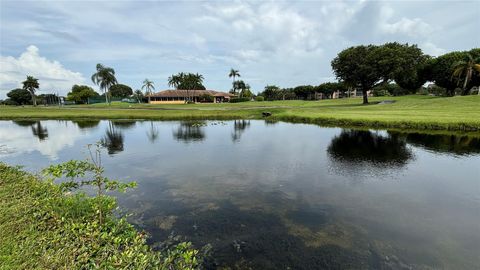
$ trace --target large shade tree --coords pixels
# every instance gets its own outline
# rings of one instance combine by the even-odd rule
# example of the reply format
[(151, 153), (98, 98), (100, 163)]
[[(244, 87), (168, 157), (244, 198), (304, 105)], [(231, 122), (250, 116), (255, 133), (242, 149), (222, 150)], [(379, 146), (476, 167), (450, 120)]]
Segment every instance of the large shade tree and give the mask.
[(122, 84), (115, 84), (110, 87), (110, 94), (112, 97), (116, 97), (125, 98), (130, 96), (133, 95), (133, 89), (129, 86)]
[(351, 47), (340, 52), (337, 57), (332, 60), (331, 65), (336, 77), (348, 85), (361, 90), (363, 95), (363, 103), (368, 105), (368, 91), (380, 83), (384, 80), (385, 73), (376, 62), (378, 62), (377, 53), (377, 46), (371, 45), (366, 46), (362, 45), (361, 46)]
[(39, 84), (38, 79), (37, 79), (32, 76), (27, 76), (27, 78), (23, 83), (22, 81), (23, 87), (23, 89), (28, 91), (30, 93), (32, 100), (32, 104), (35, 106), (37, 106), (36, 98), (35, 93), (38, 88), (39, 88)]
[(145, 92), (148, 97), (148, 101), (150, 102), (151, 98), (150, 96), (153, 92), (154, 89), (155, 91), (154, 82), (149, 80), (150, 79), (146, 79), (143, 81), (142, 90), (145, 90)]
[(7, 96), (14, 104), (19, 105), (24, 105), (29, 104), (32, 100), (32, 98), (29, 92), (29, 91), (19, 88), (18, 89), (14, 89), (7, 93)]
[(115, 72), (114, 69), (103, 65), (99, 63), (99, 64), (96, 65), (96, 73), (93, 74), (91, 78), (92, 82), (99, 86), (101, 90), (103, 90), (105, 95), (106, 103), (109, 103), (108, 97), (108, 93), (110, 89), (110, 87), (116, 84), (117, 84), (117, 80), (115, 76)]
[(387, 83), (395, 80), (399, 85), (408, 89), (413, 93), (426, 82), (427, 78), (424, 71), (426, 65), (429, 57), (422, 52), (416, 45), (402, 44), (394, 42), (378, 46), (372, 45), (351, 47), (340, 52), (336, 58), (331, 63), (335, 74), (338, 78), (349, 86), (356, 88), (362, 91), (364, 104), (368, 103), (368, 91), (382, 83)]

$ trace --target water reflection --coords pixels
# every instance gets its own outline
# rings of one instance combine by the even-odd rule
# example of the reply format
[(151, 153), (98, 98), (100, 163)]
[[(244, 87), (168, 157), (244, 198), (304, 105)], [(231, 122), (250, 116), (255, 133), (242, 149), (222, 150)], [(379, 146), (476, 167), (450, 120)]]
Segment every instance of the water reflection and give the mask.
[(48, 131), (46, 127), (43, 127), (41, 121), (37, 121), (34, 125), (31, 126), (32, 132), (34, 136), (39, 137), (37, 138), (41, 141), (45, 140), (48, 136)]
[(390, 134), (404, 138), (409, 144), (426, 149), (427, 150), (442, 153), (448, 153), (458, 155), (467, 155), (476, 153), (480, 153), (480, 137), (453, 135), (430, 134), (412, 133), (407, 133), (389, 132)]
[(111, 122), (116, 128), (124, 130), (130, 129), (136, 126), (136, 122), (138, 121), (128, 120), (117, 120), (115, 121), (111, 121)]
[(244, 132), (250, 125), (250, 121), (246, 120), (235, 120), (234, 123), (234, 131), (232, 134), (232, 140), (233, 142), (237, 142), (240, 140), (241, 136)]
[(375, 164), (386, 164), (400, 166), (405, 165), (413, 156), (410, 149), (406, 145), (405, 141), (401, 139), (398, 135), (392, 134), (383, 135), (377, 132), (358, 130), (343, 129), (339, 135), (333, 137), (327, 151), (331, 158), (338, 162), (365, 162)]
[[(113, 155), (117, 153), (122, 152), (124, 149), (124, 136), (120, 129), (116, 127), (120, 125), (115, 125), (114, 121), (108, 123), (108, 128), (106, 129), (104, 137), (102, 138), (100, 142), (101, 142), (102, 146), (106, 147), (107, 149), (108, 154)], [(121, 125), (119, 126), (122, 127), (126, 127)]]
[(152, 120), (151, 122), (150, 120), (150, 127), (148, 131), (147, 132), (147, 137), (149, 141), (153, 144), (158, 139), (159, 133), (158, 129)]
[(24, 127), (28, 127), (33, 125), (38, 121), (26, 120), (16, 120), (12, 121), (12, 122), (19, 126)]
[(98, 120), (76, 120), (71, 122), (75, 123), (80, 129), (91, 129), (97, 127), (100, 123), (100, 121)]
[(177, 128), (173, 133), (173, 137), (178, 141), (185, 142), (183, 143), (196, 142), (200, 142), (204, 140), (205, 140), (205, 134), (204, 127), (207, 123), (204, 121), (184, 121), (179, 124)]

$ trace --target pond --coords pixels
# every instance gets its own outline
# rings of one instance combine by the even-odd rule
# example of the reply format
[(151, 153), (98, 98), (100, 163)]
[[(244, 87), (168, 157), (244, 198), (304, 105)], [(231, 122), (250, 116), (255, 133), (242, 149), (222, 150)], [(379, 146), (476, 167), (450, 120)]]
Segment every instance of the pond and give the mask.
[(260, 269), (478, 269), (480, 263), (480, 136), (449, 135), (327, 128), (312, 125), (262, 121), (212, 121), (190, 122), (158, 121), (50, 121), (0, 121), (0, 162), (24, 165), (28, 170), (37, 171), (53, 163), (86, 157), (86, 145), (100, 141), (105, 145), (104, 163), (108, 177), (138, 182), (137, 189), (118, 196), (120, 207), (131, 214), (130, 222), (151, 235), (149, 242), (154, 248), (171, 234), (195, 243), (196, 248), (211, 244), (211, 255), (205, 261), (207, 268)]

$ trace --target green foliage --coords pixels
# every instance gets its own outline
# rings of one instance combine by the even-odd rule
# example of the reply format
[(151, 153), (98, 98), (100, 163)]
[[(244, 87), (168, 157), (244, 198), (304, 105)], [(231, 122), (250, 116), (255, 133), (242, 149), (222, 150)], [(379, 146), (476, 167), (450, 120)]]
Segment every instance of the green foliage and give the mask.
[(122, 84), (116, 84), (111, 86), (109, 91), (111, 96), (114, 97), (116, 97), (125, 98), (130, 96), (133, 95), (133, 91), (132, 88), (126, 85)]
[[(0, 260), (2, 269), (166, 269), (198, 269), (200, 262), (199, 252), (189, 243), (172, 244), (159, 252), (154, 252), (146, 243), (146, 234), (137, 232), (124, 218), (116, 218), (112, 211), (116, 208), (116, 200), (111, 196), (89, 197), (81, 192), (65, 193), (65, 186), (59, 186), (50, 181), (42, 181), (37, 177), (23, 171), (19, 168), (0, 163)], [(70, 163), (50, 170), (55, 175), (80, 175), (89, 171), (91, 164), (79, 161)], [(105, 210), (103, 222), (98, 221), (99, 206)]]
[(298, 97), (305, 100), (312, 99), (313, 99), (316, 91), (316, 89), (314, 86), (308, 85), (304, 85), (302, 86), (298, 86), (293, 89), (293, 91), (297, 97)]
[(115, 76), (115, 72), (113, 68), (108, 67), (101, 65), (103, 64), (98, 63), (96, 66), (96, 73), (94, 73), (91, 77), (92, 82), (99, 86), (104, 92), (105, 96), (106, 103), (109, 103), (108, 99), (108, 95), (107, 92), (109, 91), (110, 87), (116, 84), (117, 84), (117, 80)]
[[(153, 94), (153, 90), (155, 90), (154, 83), (154, 82), (147, 79), (146, 79), (143, 81), (142, 90), (145, 90), (145, 92), (148, 97), (148, 101), (150, 102), (150, 95)], [(136, 92), (136, 97), (138, 101), (140, 100), (138, 94), (140, 93)], [(139, 91), (138, 89), (137, 91)], [(141, 94), (141, 91), (140, 92)]]
[(266, 99), (262, 96), (256, 96), (255, 99), (255, 101), (259, 101), (260, 102), (265, 100)]
[(172, 86), (180, 90), (203, 90), (207, 89), (203, 86), (203, 79), (204, 79), (203, 75), (196, 73), (185, 73), (181, 72), (173, 75), (168, 78), (168, 82), (169, 86)]
[(316, 87), (315, 91), (322, 93), (326, 96), (328, 97), (332, 97), (333, 93), (339, 91), (343, 96), (348, 89), (344, 83), (338, 82), (325, 82), (327, 83), (323, 83)]
[(277, 100), (280, 94), (280, 90), (281, 91), (279, 87), (274, 85), (267, 85), (261, 95), (265, 97), (265, 100), (269, 100), (269, 101), (273, 100)]
[(210, 95), (206, 94), (202, 94), (204, 95), (200, 95), (199, 98), (198, 98), (200, 102), (212, 102), (214, 101), (214, 97)]
[(71, 90), (67, 95), (67, 100), (74, 101), (77, 103), (83, 104), (88, 103), (88, 99), (90, 98), (99, 97), (99, 94), (92, 88), (88, 86), (84, 85), (73, 85)]
[(238, 98), (231, 98), (230, 101), (232, 103), (247, 102), (251, 100), (251, 98), (245, 97), (242, 97)]
[(38, 79), (37, 79), (32, 76), (27, 76), (27, 78), (23, 83), (22, 81), (23, 87), (23, 89), (28, 91), (30, 93), (33, 105), (35, 106), (37, 105), (35, 93), (36, 91), (39, 87)]
[(373, 95), (376, 96), (399, 96), (406, 95), (410, 92), (397, 85), (399, 84), (393, 83), (385, 83), (377, 86), (372, 89), (373, 91)]
[(24, 105), (31, 104), (32, 99), (31, 96), (31, 95), (28, 90), (17, 88), (18, 89), (11, 90), (11, 91), (7, 93), (7, 97), (12, 101), (11, 105)]
[(426, 71), (429, 57), (423, 54), (421, 50), (415, 45), (401, 44), (395, 42), (378, 46), (374, 45), (351, 47), (340, 52), (336, 58), (332, 60), (331, 64), (335, 74), (338, 78), (349, 86), (362, 90), (364, 103), (368, 103), (367, 91), (382, 83), (387, 83), (393, 80), (400, 84), (413, 93), (425, 83), (427, 79)]
[(134, 98), (136, 99), (138, 103), (142, 103), (145, 97), (142, 91), (140, 90), (135, 90), (135, 91), (133, 95)]

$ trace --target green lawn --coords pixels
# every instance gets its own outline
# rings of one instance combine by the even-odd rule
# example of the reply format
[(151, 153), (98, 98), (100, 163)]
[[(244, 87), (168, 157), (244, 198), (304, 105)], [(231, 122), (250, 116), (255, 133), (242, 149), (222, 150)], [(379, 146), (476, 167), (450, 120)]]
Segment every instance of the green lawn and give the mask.
[[(202, 119), (222, 120), (231, 119), (262, 119), (262, 113), (267, 111), (273, 113), (269, 119), (296, 122), (314, 123), (323, 125), (413, 129), (455, 130), (460, 131), (480, 131), (480, 96), (461, 96), (448, 98), (414, 95), (401, 97), (386, 97), (370, 98), (371, 105), (361, 105), (361, 99), (356, 98), (314, 101), (285, 101), (230, 103), (220, 104), (159, 105), (115, 103), (110, 106), (103, 104), (67, 106), (63, 108), (53, 107), (0, 107), (0, 119), (36, 118), (61, 119), (78, 119), (82, 118), (95, 119), (148, 119), (169, 120)], [(377, 104), (383, 100), (394, 100), (393, 104)]]

